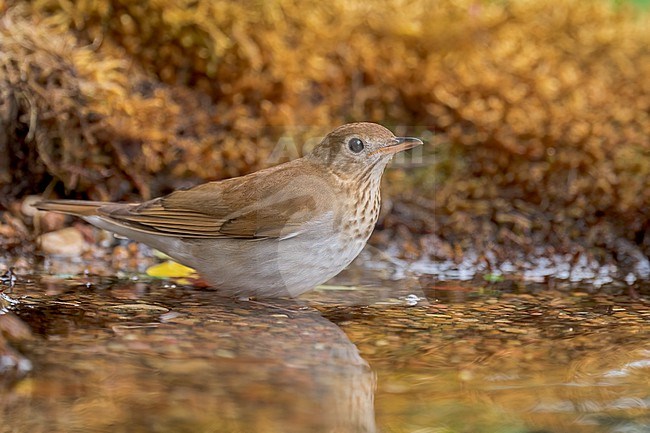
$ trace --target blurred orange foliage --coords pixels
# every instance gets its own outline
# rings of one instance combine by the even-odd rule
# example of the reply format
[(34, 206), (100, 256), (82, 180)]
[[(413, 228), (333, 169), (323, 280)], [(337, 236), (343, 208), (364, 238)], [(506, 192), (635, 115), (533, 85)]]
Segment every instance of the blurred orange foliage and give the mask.
[[(435, 160), (410, 176), (392, 175), (401, 185), (389, 188), (412, 205), (408, 213), (414, 233), (436, 233), (449, 241), (471, 243), (476, 232), (494, 241), (529, 245), (577, 240), (588, 245), (601, 244), (607, 233), (629, 240), (650, 254), (650, 38), (648, 14), (608, 1), (561, 1), (389, 0), (378, 2), (340, 0), (214, 1), (37, 0), (6, 2), (0, 30), (0, 103), (0, 120), (10, 126), (0, 148), (29, 150), (9, 164), (0, 163), (0, 189), (12, 197), (44, 186), (53, 175), (68, 188), (93, 198), (123, 198), (135, 191), (146, 198), (195, 181), (240, 175), (267, 166), (281, 138), (287, 135), (300, 143), (346, 121), (365, 120), (416, 131), (435, 132)], [(386, 226), (404, 222), (402, 218), (387, 219)], [(17, 181), (30, 174), (30, 183)]]

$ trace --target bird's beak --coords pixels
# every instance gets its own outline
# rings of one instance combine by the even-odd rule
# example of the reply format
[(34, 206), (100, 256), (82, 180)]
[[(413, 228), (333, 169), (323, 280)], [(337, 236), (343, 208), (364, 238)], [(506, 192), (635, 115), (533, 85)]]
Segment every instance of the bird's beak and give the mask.
[(417, 138), (411, 137), (397, 137), (393, 139), (393, 142), (372, 152), (372, 155), (377, 154), (394, 154), (406, 150), (410, 149), (423, 144), (423, 141)]

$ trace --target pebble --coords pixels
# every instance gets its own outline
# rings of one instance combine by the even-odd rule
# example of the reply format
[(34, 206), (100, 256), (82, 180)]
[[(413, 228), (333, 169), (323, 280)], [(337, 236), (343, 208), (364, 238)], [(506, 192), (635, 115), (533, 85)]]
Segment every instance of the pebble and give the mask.
[(168, 313), (170, 309), (156, 305), (140, 303), (135, 303), (133, 304), (125, 304), (109, 305), (104, 307), (104, 309), (113, 311), (122, 312), (135, 312), (158, 313)]
[(69, 227), (57, 231), (46, 233), (38, 237), (37, 242), (43, 252), (54, 255), (63, 256), (78, 256), (87, 251), (89, 247), (80, 231), (73, 227)]
[(20, 212), (27, 217), (34, 218), (34, 224), (37, 228), (39, 232), (49, 232), (61, 229), (64, 225), (66, 220), (66, 215), (54, 212), (40, 211), (33, 206), (36, 203), (42, 200), (42, 197), (37, 195), (31, 195), (24, 198), (20, 204)]
[(524, 328), (506, 327), (502, 327), (504, 328), (498, 328), (500, 331), (508, 333), (517, 334), (527, 334), (528, 330)]
[(236, 357), (236, 354), (233, 352), (229, 350), (223, 349), (217, 349), (215, 353), (215, 355), (221, 358), (225, 358), (232, 359)]
[(42, 197), (37, 195), (30, 195), (25, 197), (21, 203), (21, 210), (22, 214), (26, 216), (31, 217), (35, 216), (38, 210), (32, 205), (42, 200)]

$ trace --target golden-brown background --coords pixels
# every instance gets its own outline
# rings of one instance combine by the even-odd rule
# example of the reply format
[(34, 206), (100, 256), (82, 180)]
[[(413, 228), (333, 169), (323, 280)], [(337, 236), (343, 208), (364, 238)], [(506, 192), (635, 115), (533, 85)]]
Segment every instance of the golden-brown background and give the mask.
[(637, 254), (650, 255), (650, 21), (644, 9), (624, 2), (570, 0), (548, 1), (379, 1), (345, 0), (209, 1), (92, 1), (39, 0), (31, 2), (0, 1), (0, 155), (0, 197), (0, 204), (9, 214), (20, 197), (39, 192), (82, 198), (124, 200), (150, 197), (205, 180), (240, 175), (299, 155), (286, 142), (302, 143), (348, 121), (376, 121), (402, 133), (421, 134), (429, 141), (423, 154), (406, 160), (406, 170), (393, 170), (386, 176), (387, 207), (375, 242), (400, 239), (405, 254), (455, 257), (472, 247), (504, 254), (544, 247), (549, 251), (588, 250), (601, 260), (623, 262)]

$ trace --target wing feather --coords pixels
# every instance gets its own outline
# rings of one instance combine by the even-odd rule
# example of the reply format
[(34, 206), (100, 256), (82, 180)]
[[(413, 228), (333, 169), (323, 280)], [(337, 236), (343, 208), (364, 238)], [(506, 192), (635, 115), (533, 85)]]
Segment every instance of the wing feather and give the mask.
[(322, 209), (317, 208), (313, 192), (306, 188), (304, 182), (296, 182), (297, 176), (293, 173), (279, 174), (288, 170), (295, 170), (298, 164), (289, 163), (247, 176), (206, 184), (187, 190), (177, 191), (169, 195), (136, 205), (107, 205), (99, 208), (98, 213), (104, 218), (121, 225), (144, 232), (184, 238), (239, 238), (256, 239), (269, 238), (288, 239), (302, 232), (301, 227), (318, 216)]

